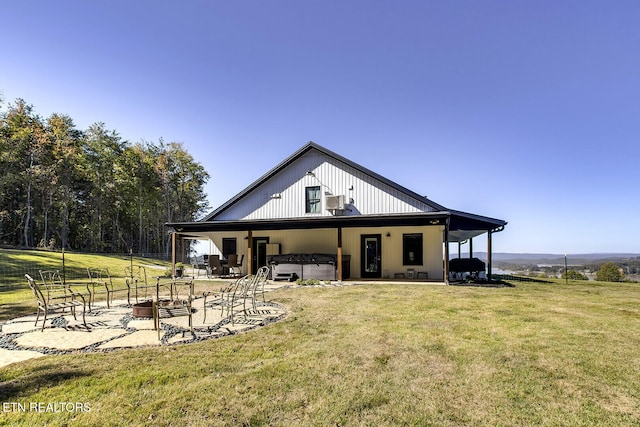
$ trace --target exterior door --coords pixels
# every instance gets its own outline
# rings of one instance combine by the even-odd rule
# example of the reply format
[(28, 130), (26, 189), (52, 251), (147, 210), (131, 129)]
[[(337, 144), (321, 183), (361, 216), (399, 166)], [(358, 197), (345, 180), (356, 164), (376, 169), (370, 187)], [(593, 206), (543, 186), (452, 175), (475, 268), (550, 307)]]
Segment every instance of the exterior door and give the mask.
[(375, 235), (361, 235), (361, 278), (381, 278), (381, 234)]
[(261, 267), (267, 265), (267, 255), (266, 246), (269, 242), (269, 237), (257, 237), (253, 239), (252, 272), (256, 272)]

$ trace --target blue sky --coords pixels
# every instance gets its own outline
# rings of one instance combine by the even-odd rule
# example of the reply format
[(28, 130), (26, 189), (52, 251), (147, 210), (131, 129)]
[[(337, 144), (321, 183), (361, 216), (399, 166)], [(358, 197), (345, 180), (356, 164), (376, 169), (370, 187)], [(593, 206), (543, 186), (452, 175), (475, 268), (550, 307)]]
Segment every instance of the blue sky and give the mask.
[[(81, 130), (100, 120), (128, 141), (180, 141), (211, 175), (207, 190), (211, 207), (217, 207), (307, 142), (314, 141), (445, 206), (509, 221), (505, 231), (494, 236), (493, 249), (498, 252), (629, 252), (640, 253), (640, 171), (640, 1), (292, 1), (23, 1), (4, 1), (0, 8), (0, 91), (6, 104), (22, 97), (44, 118), (55, 112), (69, 114)], [(474, 243), (474, 251), (487, 250), (482, 240)]]

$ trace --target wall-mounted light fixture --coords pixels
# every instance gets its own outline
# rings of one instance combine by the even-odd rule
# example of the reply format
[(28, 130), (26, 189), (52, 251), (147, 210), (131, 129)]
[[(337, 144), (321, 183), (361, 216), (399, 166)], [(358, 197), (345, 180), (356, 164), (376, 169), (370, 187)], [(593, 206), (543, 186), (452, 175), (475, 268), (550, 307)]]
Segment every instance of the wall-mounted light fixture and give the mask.
[(275, 193), (270, 196), (271, 199), (281, 199), (282, 197), (281, 193)]
[(390, 237), (391, 236), (390, 232), (387, 232), (386, 235), (386, 237)]
[(329, 191), (325, 191), (325, 195), (329, 195), (333, 194), (333, 192), (331, 188), (327, 185), (322, 182), (316, 175), (312, 170), (308, 170), (305, 174), (305, 176), (307, 176), (315, 178), (315, 180), (327, 189)]

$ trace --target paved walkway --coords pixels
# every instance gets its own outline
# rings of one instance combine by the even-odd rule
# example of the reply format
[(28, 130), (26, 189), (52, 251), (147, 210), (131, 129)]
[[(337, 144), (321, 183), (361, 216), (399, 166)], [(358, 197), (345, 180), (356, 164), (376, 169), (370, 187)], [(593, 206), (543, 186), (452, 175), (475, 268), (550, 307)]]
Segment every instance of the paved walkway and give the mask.
[[(25, 316), (0, 323), (0, 368), (12, 363), (52, 354), (63, 354), (75, 352), (107, 352), (116, 349), (195, 342), (234, 334), (256, 328), (283, 319), (287, 312), (286, 308), (278, 304), (260, 301), (257, 311), (248, 316), (235, 316), (233, 325), (227, 316), (223, 317), (221, 309), (217, 307), (207, 307), (205, 320), (202, 297), (195, 299), (192, 304), (193, 334), (188, 325), (188, 316), (161, 318), (160, 330), (155, 330), (153, 319), (133, 318), (132, 307), (127, 305), (126, 300), (114, 301), (109, 310), (104, 302), (96, 303), (86, 315), (87, 328), (83, 325), (81, 309), (77, 312), (77, 321), (70, 312), (49, 314), (44, 330), (41, 330), (42, 315), (35, 326), (36, 315)], [(272, 286), (276, 288), (282, 285)]]

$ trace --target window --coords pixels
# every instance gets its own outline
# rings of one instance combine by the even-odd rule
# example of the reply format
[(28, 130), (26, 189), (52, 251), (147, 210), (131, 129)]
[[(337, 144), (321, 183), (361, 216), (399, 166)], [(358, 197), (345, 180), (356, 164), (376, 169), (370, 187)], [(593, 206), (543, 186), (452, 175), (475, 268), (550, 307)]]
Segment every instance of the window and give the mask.
[(222, 254), (224, 259), (228, 259), (228, 255), (233, 254), (237, 254), (236, 239), (237, 238), (223, 238), (222, 241)]
[(423, 235), (420, 233), (413, 234), (403, 234), (403, 265), (423, 265)]
[(305, 192), (305, 203), (306, 201), (305, 212), (308, 213), (320, 213), (321, 209), (320, 186), (314, 186), (310, 187), (306, 187)]

